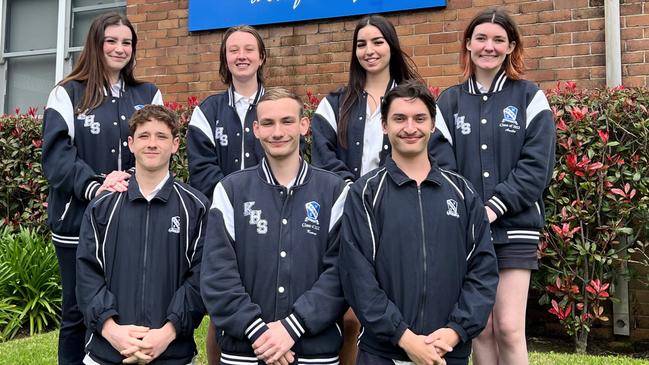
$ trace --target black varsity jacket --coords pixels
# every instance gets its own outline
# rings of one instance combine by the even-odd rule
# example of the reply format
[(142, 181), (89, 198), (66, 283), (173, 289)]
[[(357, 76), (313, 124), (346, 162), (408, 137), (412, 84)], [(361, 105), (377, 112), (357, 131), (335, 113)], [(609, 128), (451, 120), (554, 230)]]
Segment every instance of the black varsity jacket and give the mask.
[(494, 243), (521, 243), (538, 244), (544, 220), (543, 191), (551, 179), (555, 157), (555, 126), (552, 113), (544, 93), (533, 83), (523, 80), (510, 80), (502, 70), (494, 80), (490, 90), (484, 94), (480, 93), (474, 78), (448, 89), (439, 96), (436, 124), (447, 126), (447, 138), (452, 145), (457, 162), (458, 172), (464, 176), (475, 186), (485, 205), (490, 207), (499, 218), (491, 224)]
[(341, 325), (342, 316), (347, 307), (342, 295), (338, 272), (338, 240), (339, 222), (348, 188), (342, 179), (332, 173), (314, 168), (303, 161), (293, 186), (287, 189), (277, 183), (267, 162), (264, 158), (257, 167), (235, 172), (223, 179), (216, 187), (210, 214), (201, 275), (201, 291), (207, 309), (218, 330), (217, 339), (222, 351), (222, 360), (257, 363), (251, 344), (268, 329), (266, 323), (280, 320), (296, 343), (293, 348), (299, 359), (318, 364), (336, 364), (342, 342)]

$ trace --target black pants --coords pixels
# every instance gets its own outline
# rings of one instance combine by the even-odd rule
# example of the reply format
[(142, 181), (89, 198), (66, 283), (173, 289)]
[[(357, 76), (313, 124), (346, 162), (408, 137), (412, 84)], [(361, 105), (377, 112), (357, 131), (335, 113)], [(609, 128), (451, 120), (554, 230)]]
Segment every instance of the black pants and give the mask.
[(59, 336), (58, 359), (60, 365), (82, 365), (85, 354), (84, 348), (85, 344), (85, 336), (86, 328), (83, 322), (83, 317), (78, 307), (75, 293), (76, 279), (76, 246), (67, 247), (55, 246), (56, 252), (58, 258), (63, 294), (61, 326)]

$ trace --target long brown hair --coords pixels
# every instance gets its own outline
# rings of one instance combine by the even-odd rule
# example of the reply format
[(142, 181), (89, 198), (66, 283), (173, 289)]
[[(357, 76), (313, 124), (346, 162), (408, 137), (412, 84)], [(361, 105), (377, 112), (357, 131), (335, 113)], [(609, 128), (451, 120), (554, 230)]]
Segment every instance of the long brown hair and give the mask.
[(99, 16), (94, 19), (88, 32), (84, 48), (77, 63), (71, 73), (58, 84), (61, 85), (73, 80), (86, 83), (86, 88), (81, 102), (75, 112), (83, 112), (89, 109), (95, 108), (101, 104), (104, 98), (104, 94), (105, 90), (110, 90), (110, 80), (105, 58), (103, 52), (103, 47), (105, 30), (108, 26), (117, 25), (125, 25), (131, 30), (132, 36), (132, 51), (130, 60), (120, 72), (120, 76), (124, 83), (128, 85), (136, 85), (142, 83), (135, 78), (133, 73), (135, 66), (137, 43), (137, 36), (134, 28), (131, 23), (125, 15), (118, 13), (108, 13)]
[(257, 42), (259, 52), (259, 56), (262, 62), (257, 71), (257, 81), (262, 84), (264, 83), (263, 68), (266, 62), (266, 49), (262, 37), (256, 29), (247, 25), (241, 25), (233, 27), (227, 29), (223, 36), (220, 49), (220, 61), (219, 72), (222, 82), (228, 85), (232, 85), (232, 74), (229, 69), (227, 63), (227, 54), (226, 43), (228, 38), (234, 33), (238, 31), (248, 33), (254, 36)]
[(392, 23), (382, 16), (378, 15), (369, 15), (360, 19), (354, 30), (348, 84), (345, 89), (342, 99), (340, 110), (339, 122), (337, 127), (338, 133), (338, 142), (343, 148), (347, 148), (347, 133), (351, 119), (352, 110), (359, 99), (365, 87), (366, 79), (366, 71), (361, 65), (356, 55), (355, 50), (359, 31), (364, 27), (370, 25), (374, 26), (379, 29), (389, 46), (391, 55), (389, 68), (391, 77), (395, 82), (399, 83), (405, 80), (415, 79), (422, 80), (416, 70), (416, 66), (412, 60), (401, 48), (396, 30)]
[(507, 12), (503, 9), (497, 8), (489, 8), (477, 14), (471, 21), (464, 32), (460, 57), (460, 63), (463, 68), (463, 75), (465, 80), (473, 76), (475, 72), (475, 66), (472, 61), (467, 45), (471, 38), (476, 27), (481, 24), (486, 23), (492, 23), (500, 25), (506, 31), (509, 43), (515, 42), (515, 47), (511, 54), (506, 55), (503, 65), (508, 78), (516, 80), (521, 79), (524, 71), (523, 43), (520, 31), (517, 25)]

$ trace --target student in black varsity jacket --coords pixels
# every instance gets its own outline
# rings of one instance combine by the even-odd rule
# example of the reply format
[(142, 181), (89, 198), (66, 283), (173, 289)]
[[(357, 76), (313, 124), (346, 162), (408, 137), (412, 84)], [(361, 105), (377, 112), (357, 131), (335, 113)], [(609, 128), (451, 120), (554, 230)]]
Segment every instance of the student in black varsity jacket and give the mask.
[(177, 151), (179, 143), (178, 124), (174, 113), (161, 106), (148, 105), (134, 114), (130, 121), (129, 149), (135, 154), (135, 172), (124, 192), (105, 192), (90, 202), (84, 216), (77, 255), (77, 298), (87, 327), (85, 364), (115, 365), (123, 363), (192, 364), (196, 351), (192, 332), (200, 324), (205, 312), (200, 293), (199, 282), (200, 266), (209, 204), (205, 195), (170, 176), (169, 163), (171, 155)]
[(443, 92), (439, 98), (437, 124), (441, 128), (445, 127), (448, 140), (452, 143), (459, 172), (473, 184), (482, 198), (489, 218), (500, 272), (500, 282), (492, 317), (485, 330), (474, 342), (474, 364), (528, 364), (525, 334), (525, 312), (531, 270), (537, 268), (537, 247), (544, 222), (543, 191), (549, 182), (553, 171), (555, 143), (555, 126), (549, 105), (543, 92), (535, 84), (521, 79), (523, 65), (521, 36), (515, 23), (503, 9), (487, 9), (476, 16), (465, 30), (462, 57), (466, 81)]
[[(379, 15), (371, 15), (361, 18), (355, 29), (353, 37), (353, 52), (350, 63), (349, 81), (347, 85), (323, 98), (314, 114), (312, 126), (313, 131), (312, 164), (335, 173), (347, 180), (354, 181), (371, 170), (383, 165), (385, 158), (390, 153), (390, 144), (388, 138), (382, 134), (380, 102), (386, 92), (402, 81), (414, 79), (421, 80), (411, 59), (402, 51), (395, 28), (387, 19)], [(446, 157), (449, 146), (440, 133), (435, 133), (429, 144), (429, 151), (438, 157)], [(454, 159), (441, 161), (443, 166), (453, 168)]]
[(392, 145), (392, 154), (386, 158), (385, 166), (368, 173), (352, 185), (342, 218), (340, 266), (341, 280), (346, 298), (360, 319), (362, 327), (357, 365), (391, 365), (396, 361), (411, 361), (417, 364), (468, 364), (472, 338), (478, 335), (485, 325), (493, 304), (498, 280), (496, 260), (489, 233), (489, 226), (482, 202), (469, 182), (457, 174), (440, 168), (427, 152), (427, 143), (434, 125), (435, 102), (427, 88), (413, 80), (396, 87), (387, 94), (382, 105), (383, 127)]
[(129, 175), (126, 171), (134, 166), (134, 159), (127, 147), (128, 120), (135, 111), (146, 104), (162, 104), (161, 93), (154, 85), (138, 81), (133, 74), (136, 56), (137, 36), (129, 20), (121, 14), (113, 13), (99, 16), (92, 22), (86, 40), (85, 46), (73, 71), (51, 91), (44, 115), (42, 160), (44, 172), (49, 184), (48, 207), (48, 222), (56, 249), (63, 288), (63, 301), (58, 353), (59, 363), (69, 365), (81, 364), (84, 354), (84, 339), (85, 329), (82, 316), (77, 307), (75, 295), (75, 259), (82, 215), (89, 201), (101, 191), (124, 188)]
[(300, 137), (308, 131), (308, 119), (302, 117), (302, 102), (296, 95), (283, 89), (269, 89), (258, 103), (258, 120), (254, 124), (254, 131), (267, 155), (257, 167), (233, 173), (222, 180), (215, 189), (211, 207), (201, 275), (201, 292), (210, 317), (219, 329), (218, 340), (222, 352), (221, 364), (338, 364), (338, 353), (342, 344), (341, 321), (347, 306), (342, 295), (338, 273), (338, 239), (339, 221), (348, 189), (344, 181), (333, 173), (314, 168), (300, 158), (299, 149)]
[(263, 66), (266, 61), (266, 50), (262, 39), (258, 32), (250, 26), (244, 25), (230, 28), (225, 32), (220, 50), (220, 77), (229, 88), (224, 92), (210, 96), (194, 109), (187, 133), (187, 149), (189, 165), (190, 185), (198, 189), (210, 198), (215, 186), (222, 178), (235, 171), (257, 165), (263, 156), (263, 151), (252, 131), (252, 124), (256, 117), (256, 105), (264, 92), (263, 81)]
[[(215, 187), (222, 178), (235, 171), (257, 165), (263, 156), (263, 151), (252, 131), (252, 124), (256, 117), (256, 107), (259, 99), (264, 93), (263, 67), (266, 61), (266, 49), (260, 34), (253, 27), (243, 25), (229, 28), (224, 34), (220, 49), (220, 78), (229, 88), (224, 92), (210, 96), (194, 109), (187, 132), (187, 150), (189, 166), (189, 183), (211, 199)], [(217, 365), (219, 357), (215, 326), (210, 323), (206, 340), (206, 348), (209, 365)]]

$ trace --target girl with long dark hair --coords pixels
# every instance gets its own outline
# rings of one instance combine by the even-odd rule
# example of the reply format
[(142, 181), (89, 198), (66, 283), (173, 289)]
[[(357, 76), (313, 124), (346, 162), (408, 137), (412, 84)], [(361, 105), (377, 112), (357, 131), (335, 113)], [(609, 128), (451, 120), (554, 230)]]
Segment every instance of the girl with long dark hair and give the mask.
[(135, 79), (134, 72), (138, 37), (130, 21), (122, 14), (110, 13), (95, 18), (90, 27), (84, 48), (76, 65), (70, 74), (55, 87), (50, 94), (44, 115), (43, 138), (43, 170), (49, 184), (48, 209), (48, 222), (57, 254), (63, 289), (63, 303), (58, 355), (60, 364), (82, 364), (84, 356), (85, 332), (82, 313), (78, 310), (75, 293), (76, 273), (76, 253), (82, 216), (89, 201), (104, 190), (119, 191), (126, 190), (129, 169), (134, 166), (134, 158), (127, 145), (128, 121), (132, 114), (146, 104), (162, 104), (161, 92), (152, 84)]

